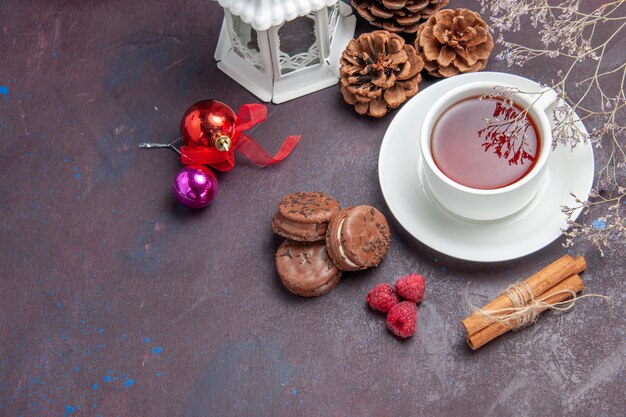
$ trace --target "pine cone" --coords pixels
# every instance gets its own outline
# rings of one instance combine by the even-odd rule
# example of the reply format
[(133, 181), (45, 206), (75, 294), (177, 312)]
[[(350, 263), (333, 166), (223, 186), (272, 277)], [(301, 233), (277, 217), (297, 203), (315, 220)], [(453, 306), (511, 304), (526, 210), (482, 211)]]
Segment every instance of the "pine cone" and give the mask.
[(364, 33), (357, 39), (351, 40), (344, 51), (340, 60), (341, 66), (340, 73), (342, 94), (347, 103), (354, 106), (357, 113), (362, 115), (367, 114), (374, 117), (382, 117), (391, 109), (399, 107), (407, 98), (414, 96), (418, 91), (418, 84), (421, 80), (420, 72), (423, 68), (423, 61), (412, 46), (405, 43), (401, 36), (382, 30), (378, 30), (370, 33)]
[(380, 27), (388, 31), (396, 33), (400, 32), (413, 33), (417, 32), (420, 21), (427, 19), (441, 8), (446, 6), (449, 0), (352, 0), (352, 5), (361, 16), (370, 22), (373, 26)]
[(429, 74), (438, 77), (448, 77), (462, 73), (479, 71), (484, 69), (494, 45), (493, 37), (489, 30), (489, 26), (483, 21), (478, 13), (465, 9), (448, 9), (437, 12), (419, 27), (415, 44), (416, 49), (423, 59), (425, 68)]

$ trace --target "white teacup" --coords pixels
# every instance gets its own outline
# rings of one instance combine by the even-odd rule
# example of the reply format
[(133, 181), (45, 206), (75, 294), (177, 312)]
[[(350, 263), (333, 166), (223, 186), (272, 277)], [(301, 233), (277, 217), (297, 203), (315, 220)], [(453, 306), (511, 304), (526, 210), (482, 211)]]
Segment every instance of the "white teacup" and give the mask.
[(440, 97), (427, 112), (420, 134), (420, 149), (425, 178), (431, 194), (444, 208), (457, 215), (472, 220), (485, 221), (499, 219), (512, 215), (527, 206), (539, 190), (546, 173), (546, 168), (552, 145), (551, 126), (546, 113), (548, 108), (557, 101), (556, 93), (549, 91), (542, 95), (515, 93), (511, 97), (514, 102), (523, 108), (528, 108), (530, 117), (534, 120), (541, 143), (537, 161), (529, 173), (514, 183), (497, 189), (476, 189), (457, 183), (445, 175), (435, 163), (431, 151), (431, 138), (433, 129), (440, 116), (450, 107), (464, 99), (486, 95), (494, 95), (494, 87), (505, 85), (488, 82), (472, 82), (453, 89)]

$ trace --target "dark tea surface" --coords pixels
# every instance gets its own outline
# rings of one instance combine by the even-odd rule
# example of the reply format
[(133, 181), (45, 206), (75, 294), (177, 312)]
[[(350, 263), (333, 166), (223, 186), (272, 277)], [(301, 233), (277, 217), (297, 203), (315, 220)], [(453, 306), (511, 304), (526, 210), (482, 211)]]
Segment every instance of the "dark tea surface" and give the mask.
[(444, 174), (457, 183), (476, 189), (495, 189), (510, 185), (518, 181), (530, 172), (535, 164), (541, 146), (535, 123), (529, 115), (524, 115), (518, 105), (512, 105), (499, 98), (483, 98), (475, 97), (462, 100), (448, 108), (436, 122), (431, 138), (431, 151), (435, 163)]

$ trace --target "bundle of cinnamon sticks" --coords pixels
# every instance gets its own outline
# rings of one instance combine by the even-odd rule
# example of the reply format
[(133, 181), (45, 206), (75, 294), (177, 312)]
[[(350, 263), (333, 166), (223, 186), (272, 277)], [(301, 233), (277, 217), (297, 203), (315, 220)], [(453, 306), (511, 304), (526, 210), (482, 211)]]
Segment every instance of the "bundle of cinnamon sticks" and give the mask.
[[(538, 308), (538, 312), (544, 311), (549, 305), (561, 302), (569, 298), (574, 294), (584, 289), (583, 281), (578, 274), (586, 268), (586, 262), (582, 256), (573, 258), (569, 255), (565, 255), (535, 274), (521, 284), (533, 299), (542, 300), (542, 306)], [(506, 320), (507, 314), (501, 315), (506, 319), (500, 319), (495, 315), (488, 312), (499, 312), (513, 310), (517, 307), (507, 293), (503, 293), (494, 300), (482, 308), (475, 311), (462, 321), (467, 337), (467, 342), (471, 349), (475, 350), (501, 335), (517, 327), (515, 320)]]

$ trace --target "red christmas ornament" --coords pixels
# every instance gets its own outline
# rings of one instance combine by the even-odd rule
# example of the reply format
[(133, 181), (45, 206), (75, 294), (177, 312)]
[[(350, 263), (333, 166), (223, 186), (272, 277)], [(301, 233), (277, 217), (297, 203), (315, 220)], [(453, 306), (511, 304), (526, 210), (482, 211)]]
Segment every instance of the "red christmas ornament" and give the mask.
[(192, 148), (214, 147), (220, 151), (228, 151), (232, 143), (232, 139), (235, 129), (236, 114), (230, 107), (221, 102), (213, 100), (203, 100), (192, 105), (185, 113), (182, 118), (180, 128), (183, 145)]
[(254, 163), (261, 166), (267, 166), (281, 161), (288, 156), (299, 141), (300, 136), (290, 136), (286, 138), (276, 155), (272, 157), (255, 141), (243, 133), (267, 118), (267, 108), (260, 104), (246, 104), (241, 107), (235, 119), (232, 131), (227, 129), (213, 127), (218, 125), (208, 121), (210, 127), (206, 124), (205, 130), (214, 136), (210, 137), (202, 130), (201, 113), (207, 120), (213, 116), (225, 127), (230, 127), (230, 108), (221, 102), (210, 100), (195, 103), (185, 114), (181, 123), (181, 133), (188, 135), (187, 142), (180, 149), (182, 163), (186, 165), (197, 164), (210, 166), (220, 171), (231, 171), (235, 164), (235, 151), (239, 151)]

